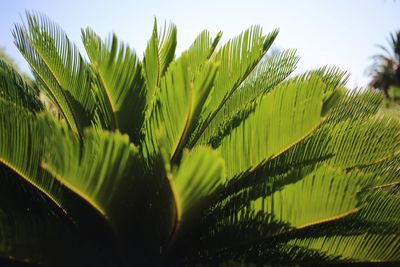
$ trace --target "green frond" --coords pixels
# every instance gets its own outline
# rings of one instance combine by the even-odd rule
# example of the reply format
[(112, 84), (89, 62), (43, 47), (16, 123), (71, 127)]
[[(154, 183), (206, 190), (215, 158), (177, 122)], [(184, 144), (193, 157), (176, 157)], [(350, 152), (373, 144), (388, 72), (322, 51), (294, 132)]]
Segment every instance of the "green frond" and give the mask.
[(288, 83), (278, 87), (262, 98), (255, 111), (226, 137), (221, 141), (221, 145), (218, 149), (227, 163), (227, 171), (229, 179), (255, 169), (269, 159), (277, 156), (305, 138), (321, 123), (322, 94), (323, 85), (317, 76), (307, 81)]
[(330, 165), (349, 169), (370, 166), (388, 160), (397, 154), (399, 150), (399, 141), (400, 126), (399, 122), (387, 116), (377, 115), (361, 120), (357, 120), (347, 119), (337, 123), (324, 123), (307, 138), (298, 144), (294, 146), (274, 160), (274, 164), (282, 166), (296, 166), (297, 164), (318, 158), (327, 158), (326, 162)]
[(42, 156), (49, 147), (46, 138), (51, 136), (51, 129), (55, 124), (47, 115), (37, 115), (27, 110), (12, 103), (0, 100), (0, 162), (11, 169), (21, 177), (28, 183), (31, 184), (49, 197), (58, 206), (63, 210), (60, 200), (62, 193), (60, 186), (53, 178), (40, 168)]
[(276, 54), (274, 54), (261, 61), (246, 79), (232, 96), (232, 98), (239, 98), (246, 103), (253, 100), (259, 96), (267, 93), (273, 89), (278, 84), (286, 79), (296, 69), (299, 57), (294, 49), (288, 49)]
[(173, 190), (177, 208), (177, 223), (187, 220), (192, 216), (199, 214), (199, 210), (203, 209), (207, 204), (207, 197), (211, 196), (215, 191), (219, 187), (225, 182), (225, 166), (224, 161), (221, 157), (218, 152), (206, 147), (198, 147), (190, 151), (186, 151), (183, 155), (182, 161), (178, 168), (173, 168), (168, 176), (169, 181)]
[[(280, 166), (275, 166), (267, 163), (266, 165), (254, 172), (243, 177), (231, 180), (226, 184), (216, 200), (212, 205), (211, 212), (207, 215), (217, 220), (230, 220), (237, 215), (239, 211), (242, 213), (242, 211), (249, 212), (249, 210), (242, 210), (248, 207), (250, 202), (265, 198), (270, 196), (276, 192), (283, 190), (287, 185), (294, 184), (311, 174), (318, 168), (318, 164), (327, 159), (319, 159), (311, 162), (303, 162), (297, 166), (287, 166), (287, 168), (283, 168)], [(250, 210), (250, 213), (258, 214), (259, 211)]]
[(319, 76), (322, 81), (326, 85), (324, 89), (325, 97), (329, 97), (330, 95), (336, 88), (345, 86), (349, 77), (349, 73), (340, 69), (340, 68), (333, 66), (325, 66), (320, 68), (306, 72), (293, 78), (293, 80), (307, 80), (315, 75)]
[[(276, 192), (269, 196), (260, 198), (251, 203), (252, 209), (261, 210), (267, 213), (271, 213), (277, 220), (286, 222), (294, 227), (303, 227), (306, 225), (315, 224), (321, 221), (330, 220), (333, 218), (340, 217), (352, 211), (358, 207), (357, 194), (358, 190), (364, 187), (368, 179), (363, 174), (355, 173), (348, 174), (325, 166), (322, 166), (305, 176), (299, 181), (295, 183), (287, 185), (281, 190)], [(301, 201), (298, 200), (301, 195)], [(307, 205), (302, 204), (307, 202)]]
[(343, 95), (337, 103), (331, 110), (326, 122), (332, 123), (350, 119), (353, 120), (358, 120), (367, 118), (377, 114), (381, 106), (383, 99), (380, 93), (368, 90), (354, 90)]
[(400, 242), (400, 238), (398, 234), (383, 235), (379, 234), (370, 234), (366, 233), (361, 235), (349, 236), (341, 235), (324, 237), (307, 239), (295, 239), (287, 243), (288, 244), (310, 249), (318, 250), (327, 254), (336, 255), (340, 255), (342, 259), (347, 259), (356, 262), (360, 262), (373, 263), (377, 264), (381, 262), (399, 261), (398, 257), (400, 250), (399, 246)]
[[(345, 168), (372, 164), (389, 158), (398, 153), (400, 146), (400, 126), (399, 122), (386, 116), (376, 116), (359, 122), (347, 120), (334, 125), (325, 124), (321, 131), (328, 134), (324, 137), (329, 141), (324, 149), (330, 154), (336, 155), (330, 159), (329, 163), (337, 166), (341, 166)], [(320, 133), (315, 135), (321, 137)]]
[[(315, 218), (315, 222), (297, 221), (297, 226), (302, 227), (327, 220), (337, 219), (350, 213), (359, 206), (356, 194), (360, 189), (376, 184), (381, 184), (389, 178), (384, 174), (387, 170), (388, 175), (395, 174), (391, 177), (397, 177), (395, 171), (398, 166), (393, 160), (376, 170), (365, 171), (352, 172), (348, 174), (342, 171), (336, 171), (328, 175), (329, 179), (322, 172), (331, 168), (324, 165), (320, 165), (317, 161), (326, 161), (335, 165), (334, 156), (345, 155), (350, 152), (335, 153), (327, 150), (323, 153), (310, 153), (332, 142), (323, 143), (314, 143), (303, 141), (304, 145), (295, 145), (307, 150), (298, 149), (297, 152), (309, 157), (296, 158), (295, 154), (287, 152), (269, 162), (259, 171), (258, 176), (254, 177), (248, 174), (244, 177), (232, 181), (233, 185), (229, 185), (226, 197), (213, 210), (212, 214), (220, 216), (231, 225), (237, 219), (248, 213), (249, 203), (253, 203), (250, 209), (255, 215), (260, 211), (260, 207), (265, 208), (274, 219), (288, 223), (294, 218), (288, 220), (289, 216), (304, 215), (303, 219), (311, 219), (314, 211), (316, 216), (327, 216), (323, 218)], [(380, 145), (372, 145), (371, 151), (362, 150), (368, 155), (375, 153), (379, 157), (379, 151), (392, 154), (397, 145), (392, 143), (398, 130), (392, 130), (392, 137), (382, 138), (377, 134), (375, 138), (369, 136), (370, 140), (388, 140), (389, 147), (382, 143), (383, 149), (379, 150)], [(314, 195), (314, 200), (307, 200), (308, 205), (304, 205), (296, 199), (286, 206), (289, 210), (282, 208), (279, 203), (287, 201), (292, 197), (296, 198), (296, 196), (313, 197), (314, 192), (303, 193), (305, 189), (313, 190), (316, 188), (329, 191), (319, 191), (322, 195)], [(316, 166), (311, 165), (311, 171), (306, 168), (304, 173), (304, 167), (299, 167), (317, 158)], [(287, 168), (289, 172), (272, 176), (274, 169), (281, 170)], [(361, 137), (357, 137), (348, 142), (356, 147), (356, 143)], [(318, 180), (317, 175), (312, 171), (315, 167), (323, 178)], [(333, 214), (325, 214), (317, 207), (322, 207)], [(378, 127), (375, 132), (383, 135), (383, 129)], [(326, 135), (320, 135), (321, 140), (330, 140)], [(346, 147), (345, 142), (340, 142), (336, 147)], [(353, 204), (346, 208), (340, 201), (347, 199), (342, 203)], [(287, 217), (281, 217), (284, 210), (288, 210)], [(344, 210), (335, 210), (333, 201), (337, 201), (336, 207)], [(311, 214), (300, 208), (310, 208)], [(325, 186), (319, 185), (317, 181), (324, 182)], [(372, 124), (368, 132), (377, 126)], [(384, 178), (376, 177), (379, 172)], [(296, 193), (290, 189), (298, 188)], [(368, 145), (359, 145), (365, 149)], [(355, 127), (354, 132), (360, 130)], [(367, 132), (360, 132), (360, 136)], [(369, 169), (376, 166), (366, 167)], [(352, 190), (349, 183), (353, 185)], [(390, 148), (392, 152), (386, 150)], [(359, 157), (363, 154), (359, 152)]]
[[(43, 158), (56, 147), (64, 143), (72, 144), (61, 138), (61, 133), (68, 133), (73, 138), (78, 139), (78, 137), (63, 124), (53, 119), (47, 113), (35, 114), (11, 103), (0, 101), (0, 163), (13, 173), (18, 175), (18, 179), (24, 184), (31, 186), (39, 193), (44, 195), (49, 205), (54, 206), (63, 217), (63, 220), (74, 222), (79, 221), (80, 228), (85, 234), (89, 240), (93, 240), (105, 249), (109, 249), (111, 254), (113, 254), (112, 243), (106, 241), (109, 237), (109, 230), (100, 219), (100, 214), (93, 209), (85, 199), (80, 197), (73, 189), (68, 187), (60, 181), (56, 179), (42, 167)], [(97, 236), (96, 231), (100, 231), (104, 234)], [(76, 158), (79, 159), (79, 153)]]
[(236, 37), (230, 40), (219, 50), (215, 53), (212, 59), (220, 64), (220, 68), (217, 76), (215, 80), (214, 88), (209, 96), (208, 105), (203, 108), (201, 118), (196, 128), (198, 129), (193, 137), (192, 144), (196, 143), (207, 127), (227, 101), (257, 65), (265, 54), (275, 39), (278, 33), (277, 29), (267, 36), (263, 36), (261, 26), (253, 26)]
[(37, 89), (23, 79), (19, 73), (10, 65), (4, 61), (0, 59), (0, 98), (6, 101), (8, 101), (32, 111), (33, 112), (38, 112), (43, 110), (43, 105), (40, 101), (37, 95)]
[(234, 228), (243, 224), (247, 219), (248, 214), (262, 214), (268, 218), (264, 223), (271, 224), (281, 223), (282, 227), (274, 230), (271, 227), (267, 233), (248, 237), (254, 239), (268, 239), (284, 230), (289, 231), (294, 228), (302, 228), (308, 225), (316, 224), (338, 218), (353, 212), (360, 205), (356, 193), (367, 185), (368, 179), (363, 173), (354, 172), (349, 174), (323, 165), (316, 168), (312, 166), (301, 169), (296, 169), (285, 174), (269, 177), (267, 173), (263, 176), (265, 183), (244, 188), (235, 194), (231, 194), (217, 204), (210, 212), (209, 217), (215, 219), (213, 229), (228, 227)]
[(153, 32), (146, 49), (143, 61), (143, 75), (144, 75), (147, 88), (146, 92), (147, 94), (146, 96), (147, 102), (150, 108), (156, 93), (156, 91), (160, 84), (161, 80), (169, 65), (173, 60), (175, 55), (175, 51), (177, 42), (177, 31), (176, 26), (172, 24), (160, 30), (161, 34), (158, 31), (157, 22), (155, 18)]
[(108, 113), (100, 115), (106, 117), (110, 117), (110, 122), (105, 129), (118, 129), (124, 133), (128, 133), (131, 138), (136, 141), (139, 139), (139, 132), (143, 123), (146, 104), (146, 93), (144, 89), (144, 82), (141, 75), (141, 65), (134, 51), (129, 48), (126, 44), (119, 42), (115, 34), (109, 39), (104, 42), (90, 29), (82, 30), (82, 39), (96, 75), (100, 89), (99, 96), (105, 100), (100, 102), (105, 104), (104, 109)]
[(400, 181), (400, 155), (399, 153), (382, 161), (378, 161), (368, 165), (361, 166), (357, 166), (354, 168), (367, 174), (374, 175), (374, 184), (377, 186), (395, 183)]
[(399, 230), (399, 205), (400, 201), (398, 187), (387, 187), (376, 189), (370, 189), (361, 193), (362, 197), (359, 200), (362, 207), (359, 211), (343, 218), (319, 225), (312, 226), (289, 234), (283, 239), (288, 239), (287, 244), (321, 251), (329, 255), (338, 257), (351, 262), (368, 262), (372, 263), (387, 262), (399, 262), (400, 243), (398, 234)]
[[(162, 166), (150, 173), (144, 171), (143, 163), (138, 153), (139, 149), (129, 142), (129, 136), (114, 132), (107, 132), (90, 129), (84, 131), (84, 141), (81, 147), (79, 139), (67, 132), (59, 133), (64, 135), (63, 141), (54, 145), (53, 152), (47, 154), (42, 164), (43, 168), (53, 175), (58, 181), (100, 214), (100, 219), (106, 222), (112, 234), (111, 245), (115, 242), (122, 242), (121, 252), (124, 258), (131, 262), (140, 262), (140, 260), (148, 260), (159, 254), (171, 234), (174, 221), (175, 212), (172, 195)], [(161, 224), (154, 228), (153, 220), (158, 220)], [(138, 243), (143, 244), (141, 248), (136, 247)]]
[[(169, 65), (173, 60), (175, 56), (175, 52), (177, 43), (177, 29), (175, 25), (171, 23), (167, 28), (166, 24), (164, 24), (164, 26), (158, 35), (159, 46), (160, 56), (160, 71), (161, 78), (165, 72), (166, 72)], [(156, 28), (157, 24), (156, 25), (156, 21), (154, 27)]]
[(253, 112), (259, 101), (256, 100), (260, 98), (289, 76), (295, 69), (299, 58), (294, 50), (289, 49), (277, 54), (271, 56), (265, 60), (261, 61), (226, 102), (225, 104), (210, 123), (198, 142), (204, 144), (212, 144), (215, 148), (221, 139), (228, 134), (246, 118), (252, 112)]
[(354, 213), (339, 219), (295, 231), (284, 237), (279, 242), (283, 241), (287, 244), (320, 251), (327, 254), (349, 262), (373, 263), (386, 262), (399, 262), (400, 245), (398, 232), (399, 230), (399, 223), (398, 209), (399, 197), (378, 191), (368, 197), (368, 202), (364, 203), (365, 207)]
[(59, 109), (66, 120), (71, 129), (76, 132), (82, 132), (83, 127), (90, 125), (94, 115), (95, 104), (91, 90), (91, 84), (90, 75), (87, 65), (84, 61), (75, 45), (71, 43), (65, 33), (54, 23), (46, 17), (42, 15), (27, 13), (27, 25), (16, 25), (13, 32), (15, 44), (28, 62), (35, 76), (46, 91), (49, 97)]
[[(188, 256), (180, 253), (187, 250), (187, 242), (192, 243), (186, 239), (188, 234), (190, 236), (197, 234), (193, 232), (193, 225), (196, 225), (202, 218), (202, 211), (209, 206), (212, 200), (225, 181), (225, 164), (218, 152), (208, 147), (200, 146), (192, 150), (185, 150), (183, 154), (181, 162), (179, 166), (172, 164), (164, 150), (163, 154), (164, 162), (168, 180), (174, 200), (176, 213), (174, 219), (175, 223), (169, 241), (167, 261), (172, 259), (176, 264), (176, 259)], [(183, 237), (184, 244), (180, 243), (182, 236)], [(192, 247), (195, 251), (198, 248)], [(195, 241), (192, 245), (196, 246)]]
[[(56, 210), (62, 221), (70, 223), (79, 221), (80, 228), (88, 238), (106, 249), (110, 249), (110, 253), (113, 254), (109, 244), (103, 240), (108, 238), (108, 233), (105, 226), (98, 222), (98, 215), (86, 207), (84, 202), (47, 172), (41, 168), (42, 160), (45, 154), (52, 150), (55, 144), (63, 143), (63, 139), (55, 138), (58, 136), (57, 131), (67, 130), (66, 125), (61, 125), (45, 113), (39, 114), (35, 114), (23, 108), (11, 103), (0, 100), (0, 162), (2, 167), (11, 172), (14, 178), (22, 184), (21, 189), (26, 186), (37, 192), (39, 196), (52, 210)], [(91, 228), (103, 231), (103, 235), (97, 236), (91, 232)], [(53, 227), (48, 229), (53, 236), (58, 234), (53, 232)], [(7, 221), (3, 227), (9, 227), (10, 221)], [(37, 233), (32, 232), (32, 241)], [(84, 246), (84, 240), (78, 241)], [(17, 219), (9, 216), (9, 220)], [(46, 255), (45, 251), (38, 255)], [(55, 243), (52, 243), (49, 249), (53, 247)], [(54, 224), (60, 225), (55, 220)], [(37, 231), (36, 227), (31, 231)], [(43, 235), (44, 239), (48, 235)], [(59, 240), (63, 240), (61, 236)], [(92, 247), (93, 245), (86, 245)], [(29, 245), (28, 248), (32, 249)]]
[[(295, 246), (322, 252), (329, 256), (333, 257), (349, 262), (399, 262), (399, 256), (400, 246), (398, 233), (400, 229), (399, 226), (399, 204), (400, 202), (398, 185), (374, 189), (365, 189), (360, 193), (354, 194), (354, 187), (347, 187), (345, 193), (347, 199), (347, 195), (357, 195), (358, 208), (339, 216), (309, 224), (299, 227), (292, 231), (286, 231), (275, 236), (272, 240), (279, 243), (284, 241), (286, 245)], [(363, 173), (358, 172), (357, 176), (363, 180), (368, 181)], [(335, 198), (346, 203), (341, 194), (335, 196)], [(348, 176), (349, 182), (354, 183), (352, 178)], [(338, 262), (336, 259), (330, 262)], [(307, 201), (307, 203), (316, 203)]]
[(397, 183), (390, 186), (386, 186), (377, 188), (368, 189), (361, 193), (363, 201), (369, 204), (366, 207), (360, 211), (356, 218), (363, 221), (363, 222), (385, 224), (386, 231), (390, 231), (390, 228), (395, 229), (394, 233), (400, 231), (400, 195), (399, 184)]
[[(271, 195), (267, 192), (274, 186), (272, 181), (271, 185), (263, 188), (268, 196), (241, 206), (249, 199), (231, 199), (238, 204), (233, 210), (227, 206), (223, 207), (219, 213), (224, 211), (227, 217), (217, 217), (207, 221), (208, 230), (200, 236), (212, 243), (217, 243), (218, 247), (208, 246), (204, 247), (202, 253), (221, 254), (225, 257), (236, 257), (233, 255), (242, 255), (242, 259), (251, 262), (285, 262), (285, 260), (275, 258), (279, 255), (289, 257), (291, 263), (307, 263), (307, 257), (315, 253), (326, 256), (320, 258), (321, 262), (341, 263), (339, 262), (399, 261), (398, 254), (400, 247), (398, 242), (399, 220), (398, 212), (399, 202), (398, 187), (375, 190), (360, 199), (359, 190), (368, 184), (369, 178), (360, 172), (347, 173), (323, 166), (302, 177), (300, 181), (287, 185)], [(290, 248), (303, 248), (303, 253), (294, 258)], [(361, 238), (367, 238), (375, 245), (364, 245)], [(208, 218), (213, 218), (216, 211), (213, 207)], [(253, 254), (264, 247), (261, 253)], [(315, 257), (312, 262), (319, 262)], [(379, 243), (379, 249), (375, 248)], [(372, 252), (373, 256), (368, 255)]]
[(340, 68), (332, 66), (325, 66), (323, 67), (310, 72), (313, 74), (316, 74), (322, 77), (322, 79), (327, 86), (326, 88), (326, 92), (332, 91), (332, 89), (337, 87), (344, 86), (345, 86), (347, 82), (350, 75), (347, 71), (341, 70)]
[(214, 78), (216, 74), (218, 66), (212, 62), (205, 63), (200, 71), (195, 72), (189, 67), (191, 56), (190, 52), (186, 52), (176, 61), (172, 62), (166, 73), (160, 83), (160, 91), (149, 119), (145, 123), (145, 127), (144, 132), (148, 134), (145, 137), (143, 148), (145, 158), (150, 159), (158, 154), (158, 149), (156, 131), (165, 131), (168, 153), (174, 160), (178, 159), (194, 128), (200, 114), (200, 112), (207, 98), (212, 87)]
[[(115, 134), (90, 130), (86, 130), (84, 136), (85, 143), (81, 149), (80, 144), (80, 140), (76, 136), (66, 132), (62, 142), (54, 143), (53, 152), (46, 154), (41, 165), (48, 171), (62, 184), (69, 188), (87, 201), (101, 213), (106, 214), (110, 212), (109, 208), (118, 196), (118, 190), (124, 189), (123, 185), (128, 185), (128, 176), (133, 182), (132, 170), (138, 150), (130, 143), (127, 135)], [(85, 180), (80, 178), (85, 176)]]

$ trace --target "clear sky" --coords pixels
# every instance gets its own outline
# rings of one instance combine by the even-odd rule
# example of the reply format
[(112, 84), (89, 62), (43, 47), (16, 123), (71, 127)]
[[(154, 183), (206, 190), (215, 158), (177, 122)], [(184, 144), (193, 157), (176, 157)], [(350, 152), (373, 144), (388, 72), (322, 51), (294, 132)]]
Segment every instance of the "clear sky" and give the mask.
[(188, 46), (203, 29), (208, 29), (214, 36), (219, 30), (223, 31), (225, 40), (236, 35), (253, 24), (260, 24), (266, 33), (278, 27), (281, 31), (274, 46), (279, 49), (296, 48), (301, 58), (299, 69), (301, 71), (326, 65), (334, 65), (350, 72), (351, 76), (348, 87), (365, 86), (369, 80), (364, 71), (370, 63), (370, 56), (380, 52), (376, 44), (386, 45), (386, 37), (389, 33), (400, 29), (400, 0), (278, 0), (274, 1), (240, 0), (221, 1), (215, 0), (182, 1), (174, 0), (145, 0), (141, 1), (129, 0), (71, 0), (67, 1), (45, 0), (0, 0), (0, 46), (5, 47), (7, 53), (14, 57), (23, 70), (28, 72), (29, 68), (14, 46), (11, 31), (15, 23), (20, 23), (24, 17), (25, 10), (37, 11), (46, 14), (61, 26), (72, 40), (82, 49), (80, 31), (82, 27), (91, 26), (100, 36), (105, 37), (113, 31), (123, 40), (127, 42), (141, 55), (151, 34), (154, 16), (161, 22), (174, 22), (178, 28), (178, 54)]

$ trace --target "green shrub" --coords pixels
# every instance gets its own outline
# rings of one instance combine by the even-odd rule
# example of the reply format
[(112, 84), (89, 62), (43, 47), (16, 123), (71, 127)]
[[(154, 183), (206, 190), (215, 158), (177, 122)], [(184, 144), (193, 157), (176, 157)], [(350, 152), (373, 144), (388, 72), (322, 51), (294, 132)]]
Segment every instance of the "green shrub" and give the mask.
[(59, 27), (44, 16), (28, 13), (26, 24), (16, 26), (13, 32), (17, 46), (30, 65), (39, 86), (58, 110), (60, 117), (45, 110), (30, 85), (21, 82), (17, 73), (3, 62), (0, 66), (0, 256), (5, 263), (23, 263), (44, 266), (176, 266), (250, 264), (291, 264), (400, 262), (400, 210), (399, 177), (400, 121), (379, 111), (382, 100), (378, 93), (345, 90), (347, 74), (335, 68), (326, 67), (297, 76), (291, 75), (299, 59), (294, 50), (287, 50), (269, 57), (264, 56), (277, 36), (277, 30), (265, 36), (259, 26), (254, 26), (220, 46), (220, 33), (214, 39), (204, 30), (181, 56), (175, 57), (177, 29), (173, 24), (161, 30), (156, 24), (142, 59), (126, 44), (113, 35), (103, 41), (90, 29), (81, 30), (88, 61), (84, 58)]

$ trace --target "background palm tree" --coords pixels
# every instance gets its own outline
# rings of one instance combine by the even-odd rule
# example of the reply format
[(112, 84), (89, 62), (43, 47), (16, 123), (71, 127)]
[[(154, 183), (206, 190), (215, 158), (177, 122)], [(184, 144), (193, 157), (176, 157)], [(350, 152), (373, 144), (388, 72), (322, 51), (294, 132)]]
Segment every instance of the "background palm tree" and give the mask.
[(373, 65), (370, 67), (369, 71), (372, 77), (370, 84), (371, 87), (381, 90), (385, 97), (389, 97), (388, 91), (391, 86), (400, 86), (400, 31), (390, 34), (388, 40), (389, 48), (388, 50), (385, 46), (379, 45), (379, 48), (385, 53), (376, 55), (373, 57), (374, 61)]
[(264, 57), (277, 35), (277, 31), (264, 35), (260, 26), (253, 26), (224, 44), (219, 44), (221, 34), (212, 37), (204, 30), (180, 57), (175, 56), (177, 30), (174, 24), (160, 30), (156, 23), (142, 59), (128, 46), (113, 35), (104, 41), (90, 29), (81, 30), (87, 61), (60, 28), (45, 16), (28, 13), (26, 23), (14, 28), (15, 43), (30, 65), (37, 81), (62, 116), (56, 116), (46, 110), (29, 84), (25, 83), (14, 69), (3, 62), (0, 67), (0, 259), (6, 264), (17, 262), (42, 266), (185, 266), (251, 263), (260, 264), (383, 263), (395, 264), (400, 262), (400, 167), (400, 121), (379, 111), (382, 98), (375, 92), (345, 91), (346, 72), (327, 67), (290, 77), (299, 59), (293, 49)]

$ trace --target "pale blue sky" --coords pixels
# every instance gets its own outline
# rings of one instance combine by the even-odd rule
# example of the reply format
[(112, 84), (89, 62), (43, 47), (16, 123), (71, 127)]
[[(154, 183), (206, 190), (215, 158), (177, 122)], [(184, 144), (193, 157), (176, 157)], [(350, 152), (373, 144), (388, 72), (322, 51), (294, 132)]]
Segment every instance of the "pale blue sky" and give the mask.
[(15, 22), (19, 23), (24, 16), (24, 10), (31, 10), (45, 13), (62, 27), (73, 41), (82, 49), (80, 38), (80, 28), (90, 26), (104, 38), (113, 30), (123, 40), (128, 42), (141, 56), (150, 37), (154, 16), (161, 22), (174, 22), (178, 28), (178, 54), (190, 44), (201, 30), (207, 29), (214, 35), (220, 30), (224, 32), (224, 40), (234, 36), (253, 24), (260, 24), (266, 32), (279, 27), (280, 33), (274, 46), (280, 49), (296, 48), (301, 58), (299, 66), (300, 71), (325, 65), (334, 65), (350, 72), (351, 76), (348, 86), (365, 86), (369, 80), (365, 73), (366, 67), (371, 63), (370, 56), (380, 51), (374, 46), (378, 43), (386, 45), (386, 37), (389, 33), (400, 29), (400, 1), (386, 0), (284, 0), (269, 1), (243, 0), (220, 1), (216, 0), (182, 1), (175, 0), (165, 1), (148, 0), (140, 1), (119, 0), (109, 1), (94, 0), (66, 1), (44, 0), (1, 0), (0, 8), (0, 46), (5, 47), (7, 52), (14, 57), (23, 70), (28, 71), (27, 65), (13, 44), (11, 30)]

